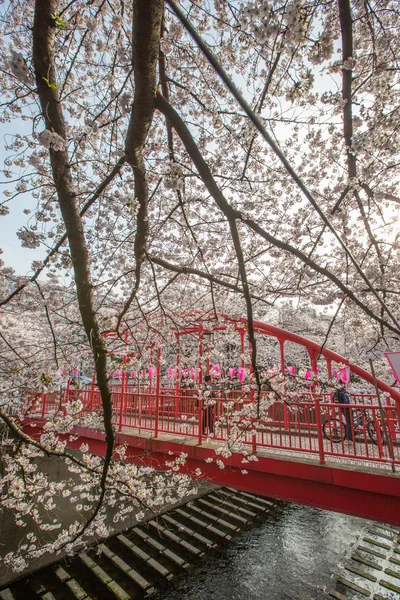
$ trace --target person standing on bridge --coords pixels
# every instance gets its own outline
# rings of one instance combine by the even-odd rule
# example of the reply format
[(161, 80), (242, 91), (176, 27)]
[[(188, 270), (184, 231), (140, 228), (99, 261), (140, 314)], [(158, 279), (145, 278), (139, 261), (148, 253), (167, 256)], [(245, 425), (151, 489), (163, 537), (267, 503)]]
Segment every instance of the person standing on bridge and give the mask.
[[(346, 433), (345, 437), (346, 441), (353, 442), (353, 429), (351, 409), (346, 407), (341, 406), (341, 411), (345, 418), (346, 424)], [(346, 404), (346, 405), (351, 403), (344, 384), (342, 380), (339, 381), (340, 387), (336, 391), (333, 397), (333, 401), (343, 405)]]
[(202, 432), (205, 436), (208, 428), (209, 433), (212, 434), (214, 433), (214, 425), (215, 415), (214, 417), (215, 394), (212, 388), (212, 379), (211, 375), (207, 374), (204, 378), (204, 383), (201, 392), (201, 396), (203, 400), (202, 409)]

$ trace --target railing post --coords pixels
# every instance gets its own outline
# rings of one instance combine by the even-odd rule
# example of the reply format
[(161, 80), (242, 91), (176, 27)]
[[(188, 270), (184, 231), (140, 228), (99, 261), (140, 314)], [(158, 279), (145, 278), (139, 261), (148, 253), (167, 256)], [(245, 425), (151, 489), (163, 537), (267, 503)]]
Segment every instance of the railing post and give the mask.
[(123, 370), (122, 374), (121, 385), (121, 400), (120, 405), (119, 426), (119, 431), (121, 431), (123, 426), (123, 422), (124, 412), (126, 404), (127, 384), (127, 372)]
[(388, 408), (386, 410), (388, 427), (389, 431), (390, 437), (392, 440), (396, 440), (396, 432), (394, 424), (395, 418), (393, 415), (394, 410), (393, 412), (392, 406), (390, 401), (390, 397), (386, 396), (386, 404)]
[(90, 411), (93, 412), (94, 406), (94, 392), (96, 381), (96, 374), (94, 374), (92, 378), (90, 394)]
[(375, 427), (377, 442), (379, 458), (382, 459), (384, 456), (384, 452), (383, 448), (381, 432), (380, 423), (378, 418), (376, 414), (376, 410), (373, 410), (373, 420)]
[(315, 408), (316, 420), (318, 440), (319, 459), (321, 465), (325, 465), (325, 459), (323, 443), (323, 437), (321, 419), (320, 404), (319, 397), (316, 393), (314, 396)]
[(252, 453), (254, 456), (257, 452), (257, 432), (253, 423), (252, 430)]
[(202, 433), (203, 423), (203, 398), (199, 396), (198, 403), (198, 444), (201, 445), (202, 443), (203, 431)]
[(47, 393), (43, 392), (42, 393), (42, 418), (44, 418), (46, 413), (47, 403)]
[(156, 394), (155, 417), (155, 430), (154, 437), (157, 438), (159, 433), (159, 422), (160, 400), (160, 393), (161, 371), (161, 348), (159, 345), (157, 352), (157, 375)]

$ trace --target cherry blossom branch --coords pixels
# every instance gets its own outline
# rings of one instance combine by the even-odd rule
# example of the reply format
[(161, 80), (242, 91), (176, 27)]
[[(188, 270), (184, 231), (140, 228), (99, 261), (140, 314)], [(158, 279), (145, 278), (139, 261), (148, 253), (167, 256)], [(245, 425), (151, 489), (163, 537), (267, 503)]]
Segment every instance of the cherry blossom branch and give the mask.
[(180, 9), (173, 0), (167, 0), (167, 2), (190, 35), (194, 40), (209, 62), (239, 104), (246, 113), (251, 121), (269, 145), (293, 180), (313, 207), (322, 220), (333, 234), (336, 239), (354, 266), (358, 273), (365, 282), (384, 309), (397, 328), (396, 331), (400, 331), (400, 325), (392, 312), (378, 293), (343, 240), (321, 208), (317, 201), (281, 151), (278, 146), (266, 130), (257, 114), (253, 111), (235, 85), (226, 73), (216, 58)]
[[(206, 187), (220, 209), (228, 220), (240, 219), (261, 237), (271, 244), (300, 259), (304, 264), (333, 282), (338, 288), (364, 311), (371, 318), (389, 329), (398, 335), (400, 334), (400, 328), (397, 328), (377, 315), (366, 305), (335, 275), (326, 268), (322, 267), (300, 250), (272, 235), (251, 219), (245, 217), (228, 203), (213, 177), (210, 169), (201, 154), (188, 128), (180, 116), (175, 110), (161, 95), (157, 93), (156, 108), (168, 116), (198, 171)], [(373, 292), (376, 296), (375, 289)]]
[[(67, 233), (65, 233), (49, 252), (39, 268), (35, 272), (32, 276), (26, 279), (23, 283), (16, 287), (14, 291), (10, 294), (4, 300), (0, 301), (0, 307), (6, 305), (10, 300), (16, 296), (31, 282), (35, 282), (43, 270), (49, 263), (51, 259), (58, 251), (67, 239)], [(123, 155), (117, 162), (111, 171), (98, 186), (93, 194), (86, 202), (80, 211), (80, 216), (83, 216), (100, 196), (110, 183), (114, 180), (115, 176), (119, 173), (121, 168), (126, 161), (125, 157)]]
[(38, 282), (35, 279), (35, 283), (38, 289), (40, 295), (42, 299), (45, 311), (47, 321), (50, 329), (53, 342), (54, 356), (55, 363), (58, 369), (59, 365), (58, 363), (57, 348), (57, 342), (56, 337), (50, 315), (46, 300), (43, 293), (41, 288)]
[[(233, 291), (237, 293), (243, 294), (243, 291), (240, 287), (225, 281), (218, 277), (214, 276), (207, 272), (205, 272), (195, 268), (173, 264), (159, 257), (150, 254), (148, 257), (150, 261), (162, 267), (167, 270), (182, 274), (192, 274), (209, 281), (217, 285)], [(251, 297), (256, 300), (260, 301), (270, 306), (274, 305), (263, 297), (251, 293)]]

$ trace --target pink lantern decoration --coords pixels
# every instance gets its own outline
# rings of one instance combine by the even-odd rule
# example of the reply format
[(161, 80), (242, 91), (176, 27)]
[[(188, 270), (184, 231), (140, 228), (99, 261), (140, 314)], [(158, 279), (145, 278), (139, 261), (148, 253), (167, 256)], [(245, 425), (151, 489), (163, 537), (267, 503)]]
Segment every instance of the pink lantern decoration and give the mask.
[(245, 369), (242, 367), (241, 366), (238, 370), (238, 377), (241, 382), (243, 382), (245, 377)]
[(316, 380), (316, 376), (320, 371), (320, 370), (317, 366), (316, 370), (313, 369), (309, 369), (305, 374), (305, 379), (307, 379), (310, 381), (306, 384), (308, 387), (312, 387), (313, 385), (317, 385), (316, 384), (315, 378)]
[(236, 368), (231, 368), (230, 371), (230, 378), (233, 379), (235, 377), (236, 373)]
[(152, 379), (154, 374), (154, 370), (153, 367), (148, 367), (148, 374), (150, 379)]
[(211, 369), (213, 372), (215, 378), (220, 378), (221, 374), (220, 373), (220, 368), (218, 364), (213, 364)]
[(349, 366), (345, 366), (334, 370), (334, 374), (338, 382), (342, 381), (344, 383), (348, 383), (350, 380), (350, 368)]
[(191, 380), (195, 381), (195, 370), (194, 368), (190, 368), (190, 376)]
[(168, 368), (167, 373), (168, 373), (168, 377), (171, 378), (173, 378), (174, 374), (173, 375), (173, 370), (172, 368)]
[(138, 377), (137, 376), (137, 372), (136, 371), (132, 371), (131, 373), (131, 377), (134, 378)]
[(287, 366), (286, 368), (289, 374), (293, 377), (295, 376), (296, 368), (295, 366)]
[(394, 376), (397, 382), (400, 382), (400, 351), (393, 351), (389, 352), (385, 352), (386, 359), (388, 360)]

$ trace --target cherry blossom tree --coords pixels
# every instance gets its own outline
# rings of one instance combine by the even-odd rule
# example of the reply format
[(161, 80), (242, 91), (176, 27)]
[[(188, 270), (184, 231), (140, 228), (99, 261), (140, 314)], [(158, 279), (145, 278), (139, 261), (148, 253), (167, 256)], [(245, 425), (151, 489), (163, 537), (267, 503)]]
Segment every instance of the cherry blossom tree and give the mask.
[[(172, 468), (168, 485), (159, 477), (150, 486), (148, 472), (123, 462), (123, 448), (116, 454), (109, 375), (110, 356), (117, 346), (145, 354), (148, 332), (161, 341), (192, 311), (247, 315), (256, 393), (262, 388), (253, 319), (290, 298), (303, 305), (334, 305), (338, 317), (324, 333), (335, 345), (334, 330), (344, 314), (351, 337), (367, 335), (372, 353), (397, 345), (400, 332), (397, 304), (400, 237), (397, 227), (400, 199), (398, 168), (400, 151), (399, 8), (396, 0), (272, 0), (257, 3), (232, 0), (146, 0), (15, 0), (1, 2), (1, 125), (6, 133), (0, 214), (6, 225), (16, 203), (26, 203), (27, 222), (16, 233), (23, 247), (41, 249), (43, 257), (23, 276), (1, 263), (2, 377), (0, 416), (13, 435), (3, 456), (6, 468), (3, 488), (6, 505), (14, 510), (18, 522), (31, 508), (42, 526), (62, 528), (56, 541), (44, 546), (46, 551), (72, 550), (87, 535), (106, 535), (103, 507), (121, 497), (134, 497), (137, 506), (152, 507), (188, 492), (192, 485)], [(73, 428), (80, 406), (71, 405), (57, 424), (50, 424), (39, 442), (25, 436), (13, 408), (28, 387), (55, 387), (74, 363), (93, 364), (102, 400), (102, 424), (108, 442), (104, 462), (83, 449), (79, 458), (69, 453), (56, 434)], [(50, 457), (65, 457), (81, 478), (74, 492), (81, 505), (84, 492), (91, 497), (87, 518), (63, 529), (60, 521), (50, 522), (53, 494), (66, 492), (66, 482), (55, 483), (34, 468), (32, 459), (44, 452)], [(44, 550), (36, 541), (7, 559), (16, 570)], [(22, 489), (18, 472), (26, 475)], [(127, 329), (130, 342), (119, 334)]]

